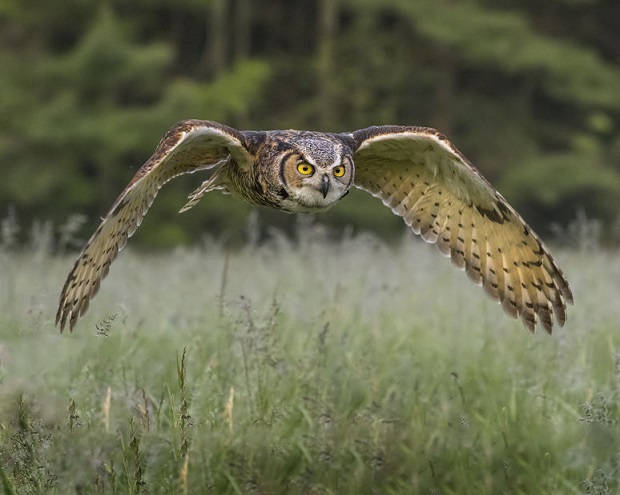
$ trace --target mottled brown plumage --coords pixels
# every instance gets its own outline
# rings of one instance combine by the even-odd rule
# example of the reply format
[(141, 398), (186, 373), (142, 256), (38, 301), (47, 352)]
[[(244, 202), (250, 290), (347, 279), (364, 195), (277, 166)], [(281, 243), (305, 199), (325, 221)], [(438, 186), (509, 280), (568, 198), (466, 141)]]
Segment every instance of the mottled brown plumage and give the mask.
[(113, 205), (75, 263), (62, 290), (56, 321), (62, 330), (67, 323), (72, 331), (79, 316), (85, 312), (113, 260), (139, 225), (162, 185), (177, 175), (213, 168), (211, 175), (190, 197), (184, 211), (195, 205), (206, 192), (219, 188), (255, 206), (266, 206), (289, 212), (313, 212), (326, 210), (342, 198), (353, 185), (378, 197), (427, 242), (432, 243), (458, 267), (462, 269), (513, 317), (520, 317), (527, 328), (533, 332), (539, 321), (550, 334), (555, 321), (561, 327), (566, 319), (566, 303), (572, 303), (572, 294), (563, 274), (542, 242), (518, 214), (445, 137), (433, 129), (421, 127), (387, 126), (372, 127), (349, 133), (336, 134), (305, 131), (239, 131), (215, 122), (191, 120), (178, 123), (165, 135), (152, 156), (139, 170)]

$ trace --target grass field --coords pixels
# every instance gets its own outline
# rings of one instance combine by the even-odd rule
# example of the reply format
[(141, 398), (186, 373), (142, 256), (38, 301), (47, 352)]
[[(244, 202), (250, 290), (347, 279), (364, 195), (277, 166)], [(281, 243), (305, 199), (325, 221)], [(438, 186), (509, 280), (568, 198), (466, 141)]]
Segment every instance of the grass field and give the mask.
[(97, 297), (73, 334), (59, 334), (53, 323), (58, 295), (74, 257), (53, 257), (37, 247), (24, 254), (0, 252), (0, 490), (7, 494), (52, 493), (411, 494), (620, 494), (620, 435), (618, 402), (620, 387), (620, 259), (616, 251), (554, 250), (574, 289), (576, 306), (569, 308), (567, 325), (550, 337), (543, 332), (531, 335), (433, 249), (407, 236), (395, 249), (365, 235), (330, 244), (314, 229), (294, 244), (276, 235), (266, 243), (227, 254), (217, 243), (153, 256), (127, 250), (117, 260)]

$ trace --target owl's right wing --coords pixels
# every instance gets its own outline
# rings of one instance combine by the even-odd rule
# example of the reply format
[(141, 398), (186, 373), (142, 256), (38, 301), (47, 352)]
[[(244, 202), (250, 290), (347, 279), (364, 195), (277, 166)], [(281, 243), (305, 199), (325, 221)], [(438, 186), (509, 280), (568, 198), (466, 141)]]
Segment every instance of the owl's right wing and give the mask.
[(547, 332), (551, 333), (554, 320), (562, 327), (566, 318), (566, 302), (572, 303), (572, 293), (561, 270), (543, 243), (520, 216), (445, 137), (433, 129), (421, 127), (379, 126), (360, 130), (349, 135), (354, 141), (355, 180), (354, 185), (376, 196), (427, 242), (436, 244), (440, 251), (451, 258), (455, 265), (465, 270), (472, 280), (483, 286), (490, 296), (500, 302), (509, 315), (521, 318), (525, 326), (533, 332), (539, 320)]
[(215, 167), (232, 157), (242, 166), (252, 164), (252, 157), (247, 149), (244, 136), (235, 129), (215, 122), (195, 120), (187, 120), (178, 123), (169, 130), (160, 142), (154, 153), (138, 171), (115, 202), (87, 243), (69, 274), (61, 293), (56, 322), (62, 332), (68, 320), (71, 331), (77, 320), (87, 309), (90, 301), (98, 291), (102, 279), (107, 275), (111, 263), (138, 227), (160, 188), (171, 179), (179, 175)]

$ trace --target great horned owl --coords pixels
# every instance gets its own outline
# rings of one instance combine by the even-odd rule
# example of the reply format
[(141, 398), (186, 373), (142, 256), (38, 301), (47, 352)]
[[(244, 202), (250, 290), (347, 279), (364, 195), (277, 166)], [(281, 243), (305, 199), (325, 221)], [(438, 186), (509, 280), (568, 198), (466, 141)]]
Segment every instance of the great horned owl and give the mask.
[(455, 147), (446, 137), (430, 127), (377, 126), (346, 133), (327, 133), (307, 131), (239, 131), (215, 122), (187, 119), (172, 127), (115, 202), (80, 254), (63, 287), (56, 319), (62, 330), (67, 322), (72, 330), (96, 293), (112, 262), (139, 225), (162, 185), (177, 175), (211, 169), (211, 176), (191, 195), (183, 211), (195, 205), (207, 191), (221, 189), (253, 205), (270, 207), (288, 212), (317, 212), (327, 210), (347, 194), (353, 185), (377, 197), (428, 243), (432, 243), (458, 267), (462, 269), (514, 318), (520, 317), (529, 331), (534, 331), (538, 321), (550, 334), (555, 320), (562, 327), (566, 318), (566, 302), (572, 303), (572, 293), (562, 272), (542, 242), (520, 216)]

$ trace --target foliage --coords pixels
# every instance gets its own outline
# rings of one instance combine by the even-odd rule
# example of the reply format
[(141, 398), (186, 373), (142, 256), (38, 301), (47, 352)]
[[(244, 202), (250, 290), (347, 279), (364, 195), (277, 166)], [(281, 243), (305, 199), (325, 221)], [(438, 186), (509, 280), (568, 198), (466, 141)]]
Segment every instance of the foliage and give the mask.
[(227, 253), (220, 242), (163, 256), (123, 253), (75, 333), (59, 335), (52, 322), (56, 295), (72, 259), (51, 257), (40, 247), (16, 254), (0, 249), (3, 276), (0, 285), (0, 484), (6, 493), (457, 493), (617, 493), (618, 473), (620, 351), (617, 339), (617, 309), (606, 301), (620, 290), (620, 266), (617, 255), (600, 249), (557, 253), (576, 292), (577, 306), (569, 308), (567, 325), (551, 337), (543, 333), (531, 335), (509, 318), (433, 249), (408, 237), (392, 248), (366, 235), (329, 243), (323, 230), (300, 225), (298, 245), (274, 233), (268, 243)]
[[(247, 111), (249, 102), (255, 99), (268, 75), (268, 67), (258, 60), (243, 60), (230, 67), (229, 71), (210, 82), (170, 74), (173, 58), (172, 46), (163, 42), (140, 44), (132, 41), (128, 30), (109, 8), (104, 8), (93, 17), (89, 30), (69, 49), (61, 53), (40, 55), (39, 63), (26, 66), (5, 77), (6, 91), (0, 99), (0, 107), (10, 119), (5, 160), (12, 163), (8, 176), (0, 188), (0, 194), (19, 205), (24, 215), (43, 215), (61, 222), (71, 210), (100, 215), (119, 191), (119, 185), (130, 179), (126, 165), (141, 160), (148, 155), (171, 122), (192, 116), (200, 108), (208, 109), (210, 118), (225, 121), (229, 116)], [(10, 64), (18, 64), (17, 56), (5, 54)]]
[(589, 167), (584, 165), (590, 157), (586, 154), (573, 153), (573, 154), (556, 154), (545, 157), (534, 163), (526, 164), (507, 173), (503, 180), (503, 189), (507, 195), (521, 197), (524, 202), (522, 213), (529, 217), (552, 218), (559, 223), (567, 225), (581, 206), (587, 203), (589, 216), (606, 220), (610, 223), (617, 219), (610, 212), (620, 210), (620, 176), (610, 169), (598, 163), (592, 163)]
[[(149, 156), (163, 132), (177, 120), (190, 117), (222, 121), (241, 128), (316, 128), (341, 132), (379, 123), (433, 125), (449, 136), (493, 183), (501, 184), (507, 198), (543, 233), (551, 221), (566, 222), (582, 210), (610, 225), (618, 216), (616, 185), (619, 174), (620, 87), (618, 13), (614, 0), (528, 0), (517, 4), (504, 0), (359, 0), (265, 1), (183, 0), (171, 4), (158, 0), (86, 2), (73, 0), (48, 0), (44, 9), (33, 0), (5, 0), (0, 8), (0, 157), (6, 173), (0, 185), (0, 209), (13, 204), (24, 224), (47, 218), (60, 225), (74, 212), (88, 215), (83, 234), (91, 230), (142, 162)], [(213, 194), (197, 212), (177, 217), (175, 213), (201, 178), (176, 179), (156, 203), (137, 243), (167, 245), (196, 239), (205, 229), (224, 239), (240, 239), (249, 208)], [(378, 202), (360, 195), (361, 206), (327, 216), (325, 223), (400, 232), (399, 222), (387, 222)], [(261, 212), (277, 224), (292, 227), (293, 219)], [(557, 195), (551, 208), (547, 197)], [(556, 190), (558, 175), (564, 183)]]

